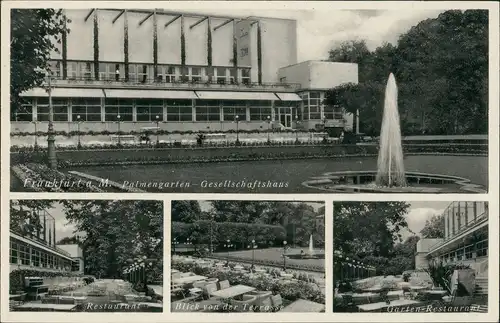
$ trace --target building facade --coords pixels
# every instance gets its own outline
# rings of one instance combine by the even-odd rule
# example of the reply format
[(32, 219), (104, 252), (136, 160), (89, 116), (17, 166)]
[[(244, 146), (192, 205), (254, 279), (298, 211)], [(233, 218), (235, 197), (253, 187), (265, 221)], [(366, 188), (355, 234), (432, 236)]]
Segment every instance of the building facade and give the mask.
[[(55, 220), (47, 211), (36, 211), (40, 219), (39, 224), (39, 229), (32, 233), (26, 233), (33, 231), (23, 230), (23, 225), (15, 228), (11, 227), (10, 234), (10, 249), (9, 258), (11, 272), (19, 269), (57, 272), (72, 272), (73, 259), (69, 253), (56, 246)], [(31, 225), (29, 222), (24, 225)]]
[(66, 252), (71, 256), (72, 260), (72, 270), (70, 271), (82, 274), (84, 273), (84, 262), (83, 249), (77, 244), (65, 244), (63, 245), (57, 245), (58, 249), (62, 250)]
[[(253, 17), (243, 18), (181, 13), (160, 10), (77, 9), (64, 11), (71, 22), (67, 24), (71, 32), (63, 34), (51, 56), (50, 67), (51, 72), (50, 83), (55, 131), (76, 131), (79, 122), (81, 131), (117, 131), (119, 122), (123, 132), (155, 127), (170, 131), (225, 131), (234, 129), (255, 130), (304, 128), (309, 129), (323, 126), (352, 129), (352, 118), (344, 113), (342, 107), (329, 107), (322, 104), (326, 90), (347, 82), (358, 83), (357, 64), (324, 62), (297, 62), (297, 24), (295, 20)], [(12, 132), (34, 131), (37, 123), (41, 123), (38, 129), (43, 130), (49, 118), (49, 100), (46, 88), (35, 88), (21, 94), (25, 101), (14, 116)]]
[(444, 219), (443, 223), (445, 235), (445, 239), (422, 239), (417, 243), (416, 268), (426, 268), (430, 262), (450, 264), (454, 263), (468, 265), (475, 270), (477, 276), (487, 276), (488, 264), (488, 206), (487, 202), (452, 202), (443, 213)]

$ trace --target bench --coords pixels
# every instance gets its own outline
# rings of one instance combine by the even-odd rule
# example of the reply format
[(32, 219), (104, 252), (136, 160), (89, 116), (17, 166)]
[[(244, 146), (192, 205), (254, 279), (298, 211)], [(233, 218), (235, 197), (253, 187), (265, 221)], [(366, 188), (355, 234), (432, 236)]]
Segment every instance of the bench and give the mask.
[(321, 133), (311, 133), (312, 138), (319, 137), (321, 138), (328, 137), (328, 134), (324, 132), (319, 132)]
[(133, 135), (111, 135), (111, 139), (113, 142), (124, 141), (136, 141), (136, 137)]

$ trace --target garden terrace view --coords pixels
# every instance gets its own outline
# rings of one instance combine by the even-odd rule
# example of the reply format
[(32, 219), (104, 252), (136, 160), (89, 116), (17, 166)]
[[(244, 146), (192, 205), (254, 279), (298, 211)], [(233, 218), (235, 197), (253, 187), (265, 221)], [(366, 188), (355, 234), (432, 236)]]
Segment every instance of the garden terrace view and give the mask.
[[(162, 203), (146, 201), (114, 201), (42, 200), (38, 201), (14, 200), (11, 204), (10, 265), (10, 274), (9, 297), (11, 311), (114, 312), (163, 312), (163, 253), (162, 248), (163, 212)], [(66, 226), (74, 230), (69, 233), (62, 227)], [(103, 231), (103, 227), (112, 229)], [(37, 239), (29, 238), (36, 235)]]
[(172, 201), (172, 222), (171, 311), (176, 312), (320, 312), (325, 311), (324, 227), (324, 207), (316, 203), (233, 201)]
[[(409, 224), (414, 224), (417, 219), (409, 218), (414, 214), (420, 217), (419, 210), (425, 203), (385, 202), (343, 202), (334, 204), (334, 234), (336, 243), (334, 257), (334, 279), (335, 283), (334, 312), (488, 312), (487, 284), (488, 280), (488, 226), (487, 221), (488, 207), (486, 202), (427, 202), (428, 207), (446, 207), (445, 213), (436, 213), (425, 220), (425, 224), (418, 235), (410, 235), (402, 242), (401, 237), (413, 231)], [(369, 236), (374, 229), (384, 233), (379, 240)], [(368, 217), (372, 218), (372, 223), (379, 223), (378, 227), (368, 224)], [(372, 251), (361, 247), (371, 244)], [(343, 240), (349, 236), (351, 240)], [(355, 232), (352, 226), (355, 222)]]

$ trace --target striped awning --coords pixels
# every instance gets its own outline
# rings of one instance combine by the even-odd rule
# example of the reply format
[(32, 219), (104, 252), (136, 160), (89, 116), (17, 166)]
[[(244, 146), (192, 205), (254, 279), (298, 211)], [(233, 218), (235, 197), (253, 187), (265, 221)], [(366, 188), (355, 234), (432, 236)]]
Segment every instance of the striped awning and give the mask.
[(104, 90), (106, 98), (133, 98), (160, 99), (196, 99), (197, 97), (194, 91), (188, 91), (166, 90), (136, 90), (114, 89), (107, 89)]
[(280, 100), (285, 101), (302, 101), (302, 99), (295, 93), (275, 93), (279, 98)]
[(214, 100), (252, 100), (277, 101), (278, 99), (274, 93), (270, 92), (238, 92), (226, 91), (222, 92), (218, 91), (195, 91), (199, 99)]
[[(100, 98), (105, 96), (102, 89), (75, 88), (53, 88), (51, 94), (52, 97), (57, 98), (69, 98), (73, 97), (88, 98)], [(48, 97), (48, 94), (46, 90), (42, 88), (34, 88), (20, 94), (21, 97)]]

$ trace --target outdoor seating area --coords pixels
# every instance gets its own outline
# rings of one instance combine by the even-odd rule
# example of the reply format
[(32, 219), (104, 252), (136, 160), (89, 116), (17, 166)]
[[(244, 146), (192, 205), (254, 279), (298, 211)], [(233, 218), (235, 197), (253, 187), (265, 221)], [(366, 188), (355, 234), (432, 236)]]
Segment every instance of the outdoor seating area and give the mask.
[(191, 271), (186, 272), (176, 269), (172, 269), (171, 276), (171, 312), (277, 312), (281, 311), (290, 312), (321, 312), (325, 310), (325, 304), (303, 299), (288, 299), (273, 287), (299, 281), (290, 273), (283, 273), (284, 277), (275, 273), (270, 273), (264, 268), (254, 268), (239, 264), (224, 263), (216, 259), (204, 259), (185, 256), (172, 256), (172, 266), (199, 268), (203, 268), (208, 275), (201, 275)]
[(10, 307), (12, 311), (61, 311), (65, 312), (80, 311), (129, 311), (162, 312), (163, 287), (158, 285), (148, 285), (148, 293), (138, 292), (133, 288), (132, 283), (119, 279), (107, 279), (97, 280), (87, 285), (84, 280), (73, 280), (59, 277), (43, 279), (49, 287), (49, 292), (40, 295), (35, 299), (27, 300), (20, 295), (10, 295), (11, 302)]

